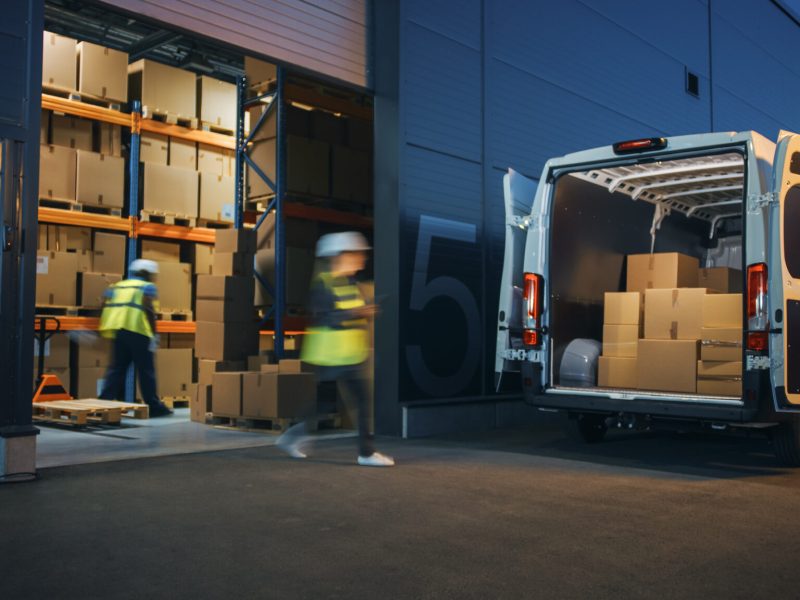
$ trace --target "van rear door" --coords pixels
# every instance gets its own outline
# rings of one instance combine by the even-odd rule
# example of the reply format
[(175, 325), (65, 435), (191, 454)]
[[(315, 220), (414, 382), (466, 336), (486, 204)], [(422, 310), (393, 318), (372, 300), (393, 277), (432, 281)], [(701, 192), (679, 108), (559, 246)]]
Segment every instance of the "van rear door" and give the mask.
[(537, 183), (510, 169), (503, 179), (506, 227), (505, 228), (505, 246), (498, 314), (498, 323), (496, 351), (495, 383), (498, 388), (503, 371), (519, 371), (519, 362), (509, 359), (509, 351), (522, 349), (522, 316), (521, 312), (524, 256), (530, 217), (537, 189)]
[[(770, 269), (774, 275), (770, 277), (770, 284), (779, 284), (783, 294), (782, 303), (772, 305), (774, 310), (771, 316), (773, 327), (782, 329), (783, 336), (773, 336), (770, 352), (773, 359), (783, 354), (783, 362), (773, 360), (772, 376), (775, 388), (784, 386), (787, 401), (793, 405), (800, 405), (800, 234), (800, 147), (800, 135), (781, 132), (782, 137), (777, 145), (774, 166), (775, 171), (773, 197), (777, 199), (779, 216), (777, 220), (779, 232), (772, 228), (772, 241), (779, 246), (770, 253), (771, 261)], [(776, 276), (780, 272), (780, 281)]]

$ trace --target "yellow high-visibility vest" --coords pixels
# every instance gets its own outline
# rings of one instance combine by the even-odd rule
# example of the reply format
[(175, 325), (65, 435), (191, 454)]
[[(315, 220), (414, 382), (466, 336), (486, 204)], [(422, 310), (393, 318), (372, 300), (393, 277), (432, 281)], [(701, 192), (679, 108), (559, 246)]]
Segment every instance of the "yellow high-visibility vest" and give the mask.
[[(346, 366), (359, 364), (367, 360), (369, 353), (369, 344), (367, 330), (367, 320), (363, 318), (342, 321), (338, 328), (315, 326), (309, 327), (303, 341), (301, 359), (310, 364), (320, 366)], [(348, 310), (363, 307), (366, 303), (357, 285), (342, 277), (337, 278), (324, 272), (318, 276), (322, 283), (335, 297), (335, 309), (340, 310)]]
[(118, 330), (124, 330), (150, 337), (154, 335), (149, 321), (147, 317), (147, 310), (143, 303), (145, 287), (152, 284), (146, 281), (135, 279), (127, 279), (111, 285), (112, 296), (106, 301), (101, 317), (99, 330), (102, 337), (113, 338)]

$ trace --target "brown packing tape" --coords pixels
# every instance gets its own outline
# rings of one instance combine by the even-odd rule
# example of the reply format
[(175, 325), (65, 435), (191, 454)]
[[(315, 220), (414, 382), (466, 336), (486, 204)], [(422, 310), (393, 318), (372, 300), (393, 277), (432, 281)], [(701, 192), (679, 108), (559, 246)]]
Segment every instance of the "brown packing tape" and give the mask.
[(674, 340), (678, 339), (678, 322), (676, 321), (672, 321), (670, 327), (670, 339)]
[(652, 271), (654, 269), (655, 263), (655, 254), (651, 253), (649, 256), (648, 266), (648, 270)]
[(673, 289), (672, 292), (672, 305), (673, 309), (677, 307), (679, 295), (679, 290), (677, 289)]

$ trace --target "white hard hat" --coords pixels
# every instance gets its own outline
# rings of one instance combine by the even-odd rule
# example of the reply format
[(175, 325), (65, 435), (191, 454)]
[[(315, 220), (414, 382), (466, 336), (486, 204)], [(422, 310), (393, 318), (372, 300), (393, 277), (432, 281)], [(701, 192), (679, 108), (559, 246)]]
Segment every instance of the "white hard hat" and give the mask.
[(158, 263), (154, 261), (146, 259), (136, 259), (131, 263), (129, 268), (129, 272), (133, 274), (141, 272), (146, 272), (154, 275), (159, 273)]
[(345, 252), (368, 251), (370, 248), (365, 237), (359, 232), (342, 232), (323, 235), (318, 241), (316, 249), (316, 256), (322, 258), (333, 257)]

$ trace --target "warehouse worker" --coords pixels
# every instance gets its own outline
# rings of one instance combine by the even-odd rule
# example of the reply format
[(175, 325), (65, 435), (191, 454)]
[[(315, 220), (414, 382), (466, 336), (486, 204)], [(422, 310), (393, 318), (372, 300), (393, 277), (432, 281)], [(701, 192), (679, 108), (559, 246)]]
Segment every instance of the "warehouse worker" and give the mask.
[(157, 290), (153, 281), (158, 272), (158, 264), (152, 260), (139, 259), (132, 262), (129, 270), (130, 278), (111, 285), (106, 292), (100, 324), (100, 332), (103, 337), (113, 339), (113, 351), (111, 364), (106, 373), (100, 399), (124, 399), (128, 368), (133, 364), (137, 372), (141, 392), (149, 408), (150, 417), (168, 416), (173, 412), (158, 399), (153, 354), (157, 346), (155, 308), (157, 300)]
[[(358, 414), (359, 466), (394, 466), (394, 459), (375, 451), (370, 425), (368, 382), (363, 369), (369, 356), (368, 319), (376, 313), (376, 306), (367, 304), (355, 281), (355, 275), (365, 267), (369, 247), (365, 238), (357, 232), (343, 232), (324, 235), (318, 241), (316, 253), (318, 258), (317, 273), (312, 282), (310, 294), (310, 307), (313, 323), (304, 337), (301, 355), (303, 361), (313, 365), (320, 381), (336, 380), (346, 401), (356, 400)], [(305, 458), (311, 439), (308, 434), (316, 414), (289, 429), (277, 441), (277, 446), (295, 458)]]

